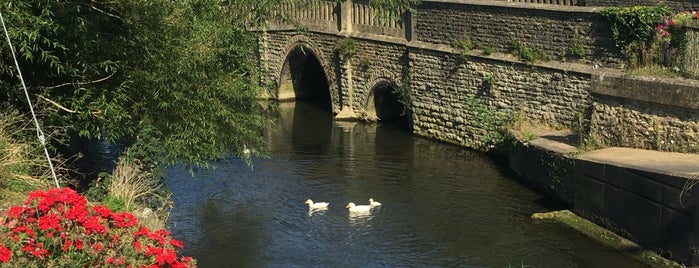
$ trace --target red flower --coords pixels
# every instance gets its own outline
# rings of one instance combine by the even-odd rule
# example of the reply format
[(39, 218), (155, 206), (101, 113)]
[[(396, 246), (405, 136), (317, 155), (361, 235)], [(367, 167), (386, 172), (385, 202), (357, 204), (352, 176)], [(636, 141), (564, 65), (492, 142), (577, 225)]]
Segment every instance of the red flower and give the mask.
[(133, 246), (135, 250), (140, 252), (142, 248), (141, 245), (140, 241), (137, 240), (133, 242)]
[(70, 240), (66, 239), (63, 244), (63, 248), (62, 246), (63, 251), (67, 251), (71, 248), (69, 247), (74, 243)]
[(180, 241), (173, 238), (174, 239), (170, 239), (169, 243), (173, 246), (178, 248), (183, 249), (184, 247), (183, 243)]
[(156, 255), (155, 257), (156, 261), (159, 265), (164, 265), (162, 264), (166, 263), (170, 264), (176, 261), (177, 257), (175, 252), (171, 250), (167, 249), (161, 251), (161, 253)]
[(146, 256), (150, 256), (159, 254), (161, 253), (163, 249), (155, 247), (148, 247), (145, 252)]
[(93, 207), (93, 211), (94, 211), (104, 218), (108, 218), (112, 212), (111, 211), (107, 206), (95, 206)]
[(16, 207), (11, 207), (7, 212), (7, 217), (10, 218), (19, 218), (24, 212), (28, 210), (27, 208), (19, 206), (14, 206)]
[(58, 231), (62, 230), (59, 224), (59, 216), (55, 214), (51, 213), (48, 214), (43, 216), (39, 218), (38, 223), (39, 229), (43, 230), (44, 231), (50, 228), (52, 228), (57, 231)]
[(136, 237), (143, 236), (150, 236), (151, 233), (149, 229), (145, 227), (142, 227), (137, 231), (132, 234)]
[(138, 221), (134, 215), (130, 213), (126, 212), (122, 212), (118, 213), (113, 213), (110, 217), (113, 221), (114, 225), (118, 228), (127, 228), (133, 226), (138, 225)]
[[(91, 261), (96, 261), (86, 266), (92, 266), (98, 263), (131, 267), (127, 262), (143, 263), (144, 267), (188, 267), (190, 258), (185, 256), (180, 262), (175, 248), (183, 249), (182, 242), (171, 237), (171, 233), (165, 230), (152, 231), (139, 225), (138, 221), (133, 214), (125, 212), (114, 213), (105, 206), (92, 206), (86, 203), (86, 199), (69, 188), (32, 192), (22, 206), (9, 208), (7, 217), (0, 219), (0, 237), (6, 237), (0, 241), (11, 243), (8, 245), (0, 244), (0, 266), (9, 261), (14, 253), (23, 254), (23, 258), (34, 264), (45, 263), (47, 258), (52, 258), (66, 252), (82, 250), (84, 246), (88, 249), (80, 254), (94, 255)], [(116, 257), (114, 250), (131, 246), (138, 253), (130, 257), (136, 258), (132, 261), (128, 256)], [(55, 249), (59, 252), (49, 252)], [(13, 252), (10, 248), (18, 250)], [(127, 234), (132, 232), (133, 236)]]
[(100, 223), (100, 218), (93, 216), (88, 218), (87, 218), (83, 224), (85, 228), (85, 232), (86, 234), (90, 234), (93, 232), (100, 234), (105, 234), (107, 231), (106, 227), (101, 224)]
[(12, 237), (16, 237), (19, 235), (17, 234), (23, 233), (27, 234), (30, 237), (35, 238), (36, 236), (33, 230), (25, 226), (19, 226), (12, 229), (11, 234)]
[(81, 250), (83, 247), (83, 242), (80, 240), (77, 240), (73, 241), (73, 243), (74, 247), (78, 250)]
[(50, 253), (45, 249), (37, 248), (36, 248), (30, 253), (36, 257), (42, 258)]
[(12, 253), (8, 248), (3, 245), (0, 245), (0, 262), (5, 263), (10, 261)]
[(98, 243), (93, 244), (91, 247), (99, 252), (102, 252), (103, 250), (103, 245), (101, 243), (97, 242)]
[(64, 215), (67, 219), (71, 220), (75, 220), (80, 222), (84, 221), (88, 214), (87, 210), (85, 209), (84, 205), (81, 205), (73, 204), (73, 206), (67, 209), (67, 210)]

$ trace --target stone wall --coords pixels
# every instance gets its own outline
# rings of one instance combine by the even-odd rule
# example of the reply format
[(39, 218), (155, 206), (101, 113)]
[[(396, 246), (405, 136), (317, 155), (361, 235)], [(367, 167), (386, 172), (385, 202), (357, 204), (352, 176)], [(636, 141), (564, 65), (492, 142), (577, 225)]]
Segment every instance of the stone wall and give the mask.
[[(480, 138), (484, 133), (481, 125), (476, 122), (478, 115), (465, 104), (466, 98), (475, 98), (494, 110), (509, 111), (513, 118), (518, 118), (524, 121), (534, 121), (554, 127), (572, 128), (578, 123), (580, 118), (585, 118), (591, 103), (589, 74), (565, 71), (560, 69), (534, 68), (524, 64), (473, 56), (466, 62), (460, 62), (459, 56), (436, 50), (421, 49), (410, 52), (411, 91), (413, 98), (413, 129), (416, 134), (471, 147), (479, 147)], [(493, 83), (490, 87), (489, 76), (493, 78)]]
[(571, 54), (574, 45), (584, 48), (587, 60), (592, 59), (598, 64), (605, 64), (617, 67), (621, 62), (611, 40), (608, 28), (594, 8), (533, 5), (525, 3), (509, 3), (481, 1), (462, 1), (455, 3), (424, 1), (415, 16), (415, 36), (417, 40), (429, 43), (450, 45), (453, 41), (461, 40), (465, 35), (481, 49), (492, 45), (495, 51), (510, 52), (513, 42), (532, 48), (544, 50), (550, 59), (555, 60), (576, 58)]
[(590, 136), (593, 140), (605, 146), (614, 146), (666, 151), (691, 152), (699, 152), (699, 93), (697, 93), (698, 81), (678, 79), (664, 79), (624, 76), (608, 73), (603, 75), (594, 75), (593, 80), (593, 86), (594, 102), (591, 115)]
[(584, 0), (584, 6), (626, 6), (649, 5), (655, 5), (661, 3), (666, 5), (672, 8), (676, 11), (695, 10), (699, 10), (699, 2), (693, 1), (686, 1), (668, 0), (664, 1), (652, 0), (637, 0), (633, 1), (615, 0)]

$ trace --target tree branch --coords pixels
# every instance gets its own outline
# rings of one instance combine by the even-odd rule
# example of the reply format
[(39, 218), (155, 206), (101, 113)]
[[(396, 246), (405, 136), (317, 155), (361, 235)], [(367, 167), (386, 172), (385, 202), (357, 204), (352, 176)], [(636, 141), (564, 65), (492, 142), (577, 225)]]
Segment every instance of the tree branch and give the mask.
[(77, 111), (73, 110), (71, 110), (59, 104), (58, 103), (47, 98), (37, 94), (37, 96), (41, 99), (46, 101), (52, 104), (60, 109), (70, 113), (77, 113)]
[(66, 86), (73, 85), (82, 85), (98, 83), (106, 80), (112, 77), (115, 73), (113, 73), (108, 76), (107, 77), (92, 81), (84, 82), (73, 82), (61, 84), (53, 86), (44, 87), (42, 88), (50, 90)]

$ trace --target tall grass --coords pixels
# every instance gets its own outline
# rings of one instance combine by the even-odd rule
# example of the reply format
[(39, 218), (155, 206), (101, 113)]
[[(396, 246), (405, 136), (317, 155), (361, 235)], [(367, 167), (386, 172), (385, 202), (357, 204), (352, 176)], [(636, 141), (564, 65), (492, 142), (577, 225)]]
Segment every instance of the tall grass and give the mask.
[(139, 160), (131, 157), (127, 155), (120, 157), (120, 158), (108, 182), (107, 191), (107, 196), (104, 201), (109, 206), (114, 206), (116, 202), (119, 204), (115, 206), (123, 206), (121, 209), (134, 212), (141, 223), (150, 228), (163, 228), (168, 215), (168, 211), (170, 203), (170, 194), (164, 190), (160, 177), (149, 172), (150, 168)]
[(50, 188), (52, 185), (50, 181), (51, 175), (49, 167), (43, 153), (41, 145), (36, 138), (35, 131), (31, 119), (27, 116), (23, 115), (16, 110), (5, 108), (0, 108), (0, 212), (11, 204), (15, 204), (20, 202), (25, 198), (25, 194), (33, 190)]

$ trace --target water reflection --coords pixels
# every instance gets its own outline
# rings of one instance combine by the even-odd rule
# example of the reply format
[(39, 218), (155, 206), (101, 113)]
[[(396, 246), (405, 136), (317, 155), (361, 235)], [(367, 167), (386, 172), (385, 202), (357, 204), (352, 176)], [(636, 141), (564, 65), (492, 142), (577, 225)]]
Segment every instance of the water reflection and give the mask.
[(368, 211), (364, 212), (350, 212), (348, 213), (349, 225), (352, 226), (366, 226), (373, 217), (372, 212)]
[(308, 215), (309, 217), (313, 215), (314, 214), (318, 214), (323, 215), (328, 210), (327, 207), (323, 207), (325, 208), (309, 208), (308, 211)]
[[(332, 116), (311, 107), (297, 105), (280, 107), (282, 117), (276, 130), (267, 134), (271, 159), (252, 159), (256, 169), (250, 170), (243, 161), (236, 160), (220, 165), (214, 170), (196, 170), (194, 179), (184, 167), (170, 170), (167, 180), (175, 203), (170, 219), (174, 237), (185, 241), (185, 253), (198, 259), (200, 267), (505, 267), (509, 264), (518, 268), (521, 262), (530, 267), (645, 267), (620, 253), (604, 247), (567, 227), (550, 222), (534, 222), (529, 218), (532, 213), (550, 210), (538, 202), (542, 197), (519, 184), (506, 165), (485, 155), (455, 146), (415, 137), (389, 125), (373, 125), (332, 121)], [(382, 201), (382, 206), (373, 208), (369, 214), (350, 214), (345, 205), (352, 200), (364, 204), (372, 197)], [(310, 211), (303, 201), (311, 197), (331, 203), (326, 210)]]

